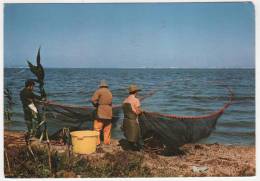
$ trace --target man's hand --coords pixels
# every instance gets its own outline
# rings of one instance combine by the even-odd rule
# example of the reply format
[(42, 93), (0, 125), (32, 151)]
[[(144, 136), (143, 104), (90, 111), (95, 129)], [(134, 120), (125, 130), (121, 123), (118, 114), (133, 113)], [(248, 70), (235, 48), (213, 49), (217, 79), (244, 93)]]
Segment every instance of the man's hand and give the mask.
[(94, 107), (98, 107), (98, 103), (97, 102), (93, 102), (92, 100), (92, 103)]
[(135, 108), (136, 111), (134, 112), (138, 115), (141, 114), (141, 107), (139, 107)]
[(42, 97), (41, 100), (42, 101), (47, 101), (47, 98), (46, 97)]

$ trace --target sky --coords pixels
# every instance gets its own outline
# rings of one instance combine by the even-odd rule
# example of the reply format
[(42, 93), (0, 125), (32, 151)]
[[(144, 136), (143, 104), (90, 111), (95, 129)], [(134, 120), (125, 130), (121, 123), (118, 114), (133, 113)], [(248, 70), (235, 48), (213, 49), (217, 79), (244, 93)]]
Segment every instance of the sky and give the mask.
[(26, 67), (26, 59), (35, 62), (37, 50), (40, 46), (43, 67), (76, 68), (170, 68), (255, 68), (255, 19), (254, 4), (247, 2), (239, 2), (235, 3), (168, 3), (106, 4), (4, 4), (4, 67)]

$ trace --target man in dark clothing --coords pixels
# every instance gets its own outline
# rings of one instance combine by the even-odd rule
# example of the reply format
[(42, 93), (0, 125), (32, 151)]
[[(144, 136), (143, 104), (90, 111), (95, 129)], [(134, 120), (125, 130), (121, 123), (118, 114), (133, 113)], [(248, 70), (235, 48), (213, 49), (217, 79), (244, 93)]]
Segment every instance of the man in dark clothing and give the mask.
[(122, 106), (124, 114), (123, 127), (124, 134), (133, 150), (137, 151), (143, 148), (143, 140), (142, 140), (140, 127), (138, 119), (139, 116), (142, 112), (140, 101), (137, 97), (136, 98), (138, 92), (141, 91), (136, 85), (130, 85), (129, 88), (129, 95), (124, 101)]
[(20, 94), (20, 98), (23, 106), (24, 116), (25, 121), (28, 129), (28, 131), (32, 136), (35, 132), (36, 125), (35, 121), (37, 120), (38, 116), (38, 111), (35, 105), (35, 101), (37, 100), (41, 100), (41, 97), (33, 93), (33, 89), (35, 84), (33, 80), (27, 80), (25, 83), (25, 87), (21, 90)]

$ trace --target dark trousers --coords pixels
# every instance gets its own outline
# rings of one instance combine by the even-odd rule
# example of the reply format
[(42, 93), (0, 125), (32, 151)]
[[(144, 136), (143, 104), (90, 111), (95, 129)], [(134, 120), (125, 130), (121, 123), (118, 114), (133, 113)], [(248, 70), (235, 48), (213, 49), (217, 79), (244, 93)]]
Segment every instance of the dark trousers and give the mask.
[(32, 111), (28, 108), (24, 108), (24, 117), (25, 121), (28, 131), (30, 134), (34, 134), (36, 129), (36, 123), (37, 125), (36, 121), (33, 116)]

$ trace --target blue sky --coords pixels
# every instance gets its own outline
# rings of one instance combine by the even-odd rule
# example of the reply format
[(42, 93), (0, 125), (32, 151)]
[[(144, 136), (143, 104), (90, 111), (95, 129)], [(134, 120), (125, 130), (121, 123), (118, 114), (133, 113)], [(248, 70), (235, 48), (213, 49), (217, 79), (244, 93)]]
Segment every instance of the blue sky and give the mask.
[(185, 68), (255, 68), (255, 29), (254, 7), (252, 3), (242, 2), (238, 3), (166, 3), (130, 4), (5, 4), (4, 9), (4, 67), (26, 66), (26, 60), (35, 61), (37, 50), (41, 44), (42, 64), (46, 67), (85, 67), (108, 68), (130, 68), (141, 67), (164, 68), (170, 67)]

